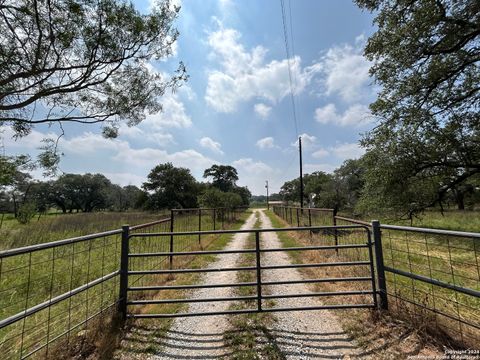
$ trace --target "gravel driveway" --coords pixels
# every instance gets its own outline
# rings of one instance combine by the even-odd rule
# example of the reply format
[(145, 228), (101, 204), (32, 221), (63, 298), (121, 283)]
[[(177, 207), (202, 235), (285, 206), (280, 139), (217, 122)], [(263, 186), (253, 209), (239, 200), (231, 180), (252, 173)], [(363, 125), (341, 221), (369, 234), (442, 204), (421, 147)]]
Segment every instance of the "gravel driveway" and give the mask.
[[(276, 343), (287, 359), (347, 359), (358, 352), (356, 344), (342, 329), (335, 315), (327, 310), (279, 312), (274, 314), (277, 320), (270, 331), (276, 338)], [(279, 270), (270, 270), (261, 272), (263, 281), (294, 280), (302, 280), (302, 275), (295, 269), (283, 269)], [(292, 298), (288, 299), (277, 299), (274, 307), (298, 307), (323, 305), (317, 298)], [(279, 285), (271, 286), (266, 289), (269, 294), (311, 293), (313, 291), (303, 284), (291, 284), (289, 285)], [(266, 253), (262, 258), (262, 265), (283, 265), (292, 263), (286, 252), (276, 252), (274, 253)], [(263, 248), (278, 248), (283, 247), (276, 233), (267, 232), (262, 234), (261, 240)], [(263, 228), (271, 228), (272, 224), (264, 212), (260, 210), (260, 218)]]
[[(223, 334), (228, 328), (229, 324), (226, 316), (200, 316), (196, 317), (176, 318), (171, 328), (167, 333), (160, 353), (156, 355), (151, 359), (217, 359), (228, 355), (228, 350), (223, 343)], [(231, 306), (232, 302), (211, 302), (207, 303), (193, 303), (189, 305), (187, 312), (201, 312), (226, 311)], [(204, 284), (231, 283), (236, 282), (236, 271), (228, 272), (211, 272), (204, 275), (200, 282)], [(234, 296), (232, 288), (212, 288), (210, 289), (201, 289), (190, 292), (188, 297), (193, 298), (224, 297), (230, 297)], [(235, 267), (242, 254), (219, 254), (217, 260), (210, 264), (207, 268)], [(245, 248), (248, 236), (246, 233), (235, 234), (224, 250), (237, 250)], [(240, 229), (252, 229), (255, 223), (256, 217), (253, 213)]]
[[(275, 338), (278, 346), (287, 359), (349, 359), (359, 354), (356, 344), (342, 329), (335, 315), (327, 310), (314, 311), (280, 312), (274, 314), (275, 320), (268, 330)], [(229, 349), (223, 344), (223, 335), (229, 326), (227, 316), (197, 317), (177, 318), (166, 335), (161, 352), (150, 359), (224, 359), (229, 357)], [(265, 281), (298, 280), (303, 277), (296, 269), (262, 271), (262, 276)], [(198, 289), (189, 293), (189, 298), (216, 297), (227, 297), (234, 296), (231, 288)], [(213, 272), (203, 275), (201, 282), (207, 284), (236, 282), (236, 272)], [(189, 305), (188, 312), (206, 312), (227, 310), (231, 306), (231, 302), (214, 302), (210, 303), (197, 303)], [(264, 291), (271, 294), (308, 293), (313, 291), (303, 284), (271, 286)], [(276, 299), (275, 307), (310, 306), (323, 304), (315, 298)], [(262, 265), (280, 265), (292, 263), (286, 252), (265, 253), (262, 259)], [(240, 258), (241, 254), (226, 254), (220, 256), (208, 267), (234, 267)], [(261, 241), (264, 248), (281, 248), (281, 243), (275, 232), (262, 233)], [(243, 249), (246, 245), (248, 234), (236, 234), (225, 249), (230, 250)], [(263, 228), (272, 228), (272, 223), (261, 209), (260, 218)], [(251, 229), (256, 221), (254, 213), (247, 220), (242, 229)]]

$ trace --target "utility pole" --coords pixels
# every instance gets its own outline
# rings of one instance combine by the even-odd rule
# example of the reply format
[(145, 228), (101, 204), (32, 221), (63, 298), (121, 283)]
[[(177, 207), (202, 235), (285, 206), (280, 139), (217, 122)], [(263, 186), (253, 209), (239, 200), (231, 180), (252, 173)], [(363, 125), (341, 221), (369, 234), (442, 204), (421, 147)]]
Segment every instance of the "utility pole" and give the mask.
[(269, 210), (269, 189), (268, 180), (266, 180), (266, 185), (265, 185), (267, 196), (267, 200), (266, 198), (267, 204), (267, 210)]
[(301, 137), (299, 137), (299, 148), (300, 176), (300, 207), (302, 210), (302, 215), (303, 213), (303, 203), (304, 193), (303, 174), (302, 155), (302, 148)]

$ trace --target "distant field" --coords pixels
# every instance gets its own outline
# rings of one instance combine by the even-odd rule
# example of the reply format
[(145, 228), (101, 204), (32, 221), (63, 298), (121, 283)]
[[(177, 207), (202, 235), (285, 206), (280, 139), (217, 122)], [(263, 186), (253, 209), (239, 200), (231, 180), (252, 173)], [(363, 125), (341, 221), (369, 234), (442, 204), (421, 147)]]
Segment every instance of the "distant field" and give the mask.
[[(437, 210), (424, 211), (425, 212), (417, 217), (411, 222), (408, 220), (400, 220), (396, 219), (392, 216), (387, 216), (384, 214), (357, 216), (355, 217), (368, 222), (374, 219), (378, 219), (382, 224), (401, 225), (419, 227), (433, 228), (451, 230), (473, 232), (480, 232), (480, 211), (470, 211), (448, 210), (443, 212), (443, 214)], [(339, 215), (347, 217), (353, 217), (350, 213), (340, 213)]]
[[(428, 211), (413, 220), (412, 226), (420, 227), (437, 228), (441, 229), (474, 232), (480, 232), (480, 211), (467, 211), (447, 210), (443, 214), (439, 211)], [(410, 221), (405, 221), (401, 224), (410, 225)]]
[(6, 214), (0, 232), (0, 250), (53, 241), (72, 237), (85, 235), (120, 228), (122, 224), (136, 225), (149, 222), (154, 221), (166, 216), (166, 213), (131, 212), (97, 212), (91, 213), (60, 214), (58, 215), (51, 214), (39, 217), (34, 217), (29, 224), (21, 224), (13, 218), (13, 214)]

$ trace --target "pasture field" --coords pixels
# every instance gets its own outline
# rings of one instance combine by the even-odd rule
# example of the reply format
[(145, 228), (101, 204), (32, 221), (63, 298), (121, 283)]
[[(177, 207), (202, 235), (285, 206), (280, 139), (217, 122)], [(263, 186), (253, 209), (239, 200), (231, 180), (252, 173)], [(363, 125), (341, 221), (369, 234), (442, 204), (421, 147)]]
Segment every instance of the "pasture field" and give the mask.
[[(50, 342), (70, 342), (75, 339), (75, 334), (88, 328), (99, 314), (113, 313), (118, 300), (118, 275), (120, 256), (120, 243), (121, 235), (117, 232), (83, 241), (70, 243), (42, 250), (6, 257), (0, 259), (0, 319), (5, 319), (43, 302), (47, 302), (86, 284), (92, 284), (72, 297), (57, 302), (19, 321), (14, 322), (0, 330), (0, 351), (9, 359), (27, 355), (38, 350), (37, 355), (44, 356), (53, 351)], [(25, 225), (5, 228), (2, 234), (2, 243), (4, 248), (36, 244), (114, 229), (125, 223), (132, 225), (142, 224), (165, 218), (165, 215), (142, 213), (94, 213), (68, 215), (49, 218)], [(131, 243), (131, 251), (146, 252), (168, 251), (169, 239), (165, 237), (157, 238), (150, 237), (144, 241), (134, 238)], [(214, 240), (209, 237), (202, 238), (177, 236), (174, 242), (174, 250), (179, 251), (197, 246), (208, 246)], [(148, 258), (136, 259), (130, 263), (130, 270), (160, 268), (168, 265), (168, 258), (156, 259)], [(198, 224), (197, 216), (179, 215), (175, 220), (174, 231), (197, 230)], [(165, 221), (141, 230), (139, 232), (170, 232), (170, 221)], [(131, 278), (132, 284), (145, 285), (157, 279), (139, 276)], [(211, 216), (202, 216), (202, 230), (213, 229), (213, 222)], [(94, 285), (95, 280), (104, 277), (109, 277), (103, 282)], [(232, 223), (224, 224), (228, 227), (238, 225), (238, 219)]]
[[(396, 313), (397, 318), (405, 319), (408, 323), (441, 340), (443, 344), (459, 347), (469, 347), (478, 348), (480, 341), (480, 298), (474, 295), (428, 283), (388, 271), (386, 275), (389, 310)], [(456, 287), (480, 291), (480, 238), (450, 234), (429, 233), (428, 230), (410, 231), (388, 228), (387, 224), (401, 225), (380, 217), (381, 223), (387, 227), (381, 229), (383, 254), (385, 266), (403, 272), (422, 276), (428, 279), (433, 279)], [(412, 225), (435, 226), (445, 229), (467, 230), (475, 233), (478, 212), (449, 212), (444, 215), (432, 211)], [(331, 225), (331, 215), (330, 218), (313, 218), (312, 225)], [(354, 243), (365, 241), (360, 237), (350, 238), (338, 235), (338, 240), (340, 244), (347, 240)], [(340, 253), (340, 255), (348, 259), (358, 260), (358, 255), (353, 252)], [(353, 225), (350, 221), (337, 219), (337, 225)], [(323, 238), (322, 242), (331, 243), (335, 239), (331, 236)], [(288, 213), (286, 219), (295, 225), (297, 221), (295, 216), (291, 219)], [(465, 224), (470, 224), (467, 229), (461, 228)]]
[(8, 249), (37, 244), (79, 236), (101, 232), (120, 228), (124, 224), (137, 225), (158, 220), (170, 216), (167, 212), (160, 213), (138, 212), (95, 212), (91, 213), (51, 214), (45, 216), (35, 217), (27, 224), (20, 224), (13, 216), (13, 214), (6, 214), (2, 228), (0, 228), (0, 250)]

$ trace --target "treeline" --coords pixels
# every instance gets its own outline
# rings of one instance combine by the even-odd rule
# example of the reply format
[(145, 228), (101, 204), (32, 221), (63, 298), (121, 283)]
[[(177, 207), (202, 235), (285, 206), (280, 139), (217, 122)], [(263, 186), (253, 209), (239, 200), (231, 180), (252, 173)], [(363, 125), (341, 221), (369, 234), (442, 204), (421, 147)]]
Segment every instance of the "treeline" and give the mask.
[[(387, 174), (380, 178), (381, 175), (374, 172), (370, 163), (369, 154), (359, 159), (353, 160), (347, 160), (331, 174), (319, 171), (304, 175), (304, 203), (313, 207), (332, 208), (351, 214), (375, 214), (381, 212), (400, 218), (411, 218), (429, 208), (445, 209), (452, 208), (460, 210), (473, 210), (480, 201), (479, 177), (472, 177), (454, 187), (445, 193), (441, 202), (434, 203), (430, 206), (425, 199), (434, 196), (437, 189), (436, 187), (415, 186), (413, 180), (408, 194), (394, 191), (394, 185), (387, 183)], [(283, 184), (279, 193), (281, 200), (288, 204), (300, 204), (300, 179), (296, 178)], [(405, 178), (398, 178), (398, 182), (405, 181)], [(383, 179), (383, 186), (377, 186)]]
[(148, 210), (155, 211), (163, 209), (177, 208), (214, 207), (238, 207), (248, 205), (250, 200), (251, 194), (248, 188), (237, 186), (238, 174), (234, 167), (221, 165), (214, 165), (204, 171), (204, 178), (212, 179), (212, 182), (198, 182), (191, 174), (189, 169), (174, 166), (170, 163), (165, 163), (157, 166), (151, 170), (146, 181), (141, 188), (133, 185), (121, 186), (113, 183), (102, 174), (63, 174), (55, 180), (45, 181), (34, 180), (28, 172), (16, 171), (0, 188), (0, 211), (12, 213), (21, 223), (26, 223), (37, 213), (46, 213), (53, 208), (64, 213), (81, 212), (106, 211)]

